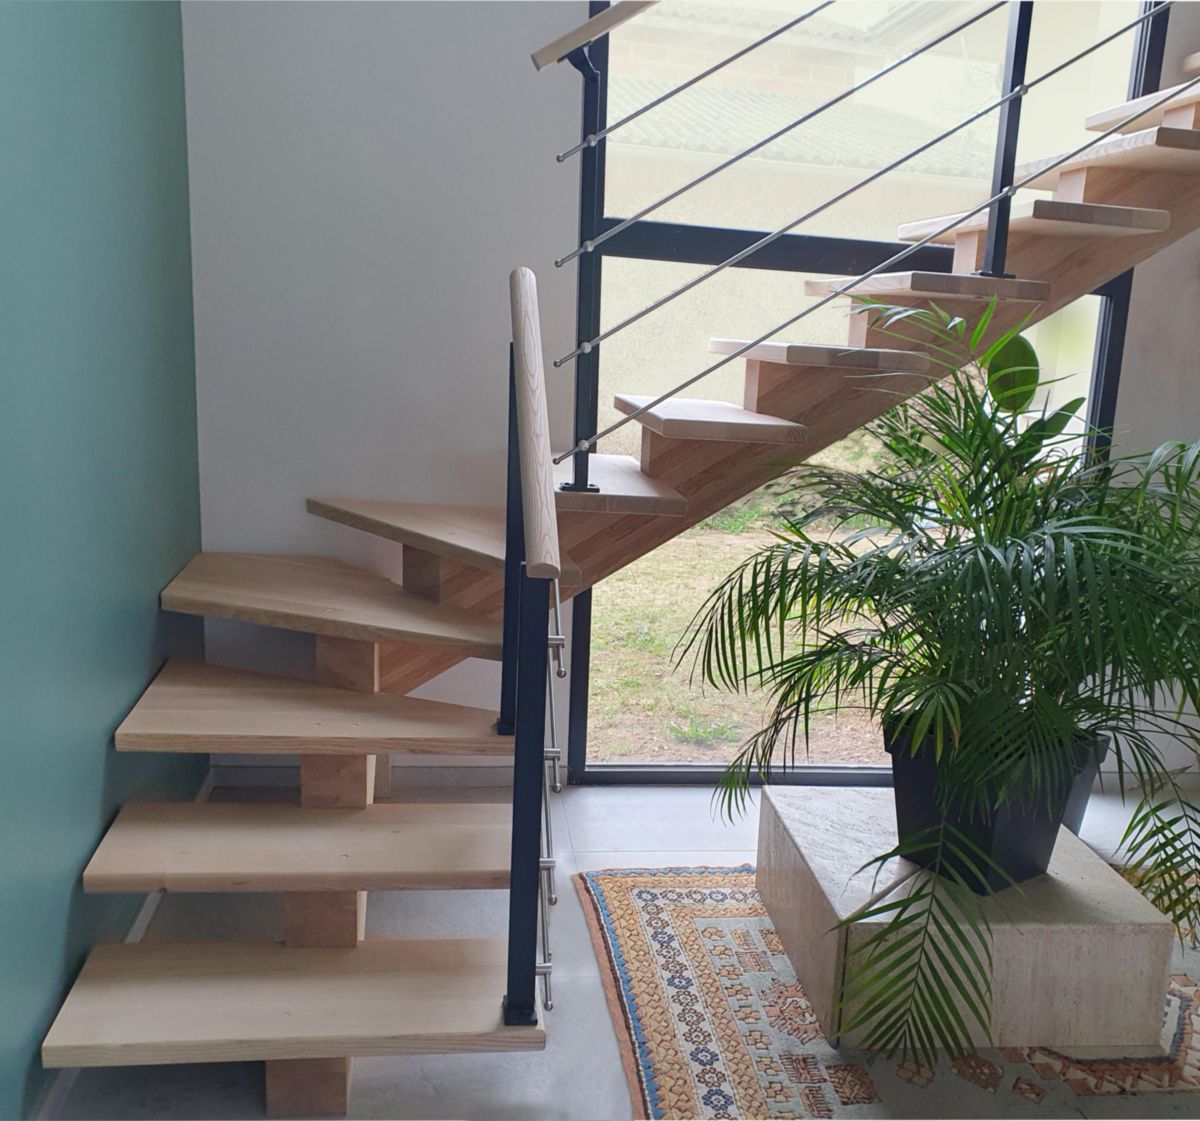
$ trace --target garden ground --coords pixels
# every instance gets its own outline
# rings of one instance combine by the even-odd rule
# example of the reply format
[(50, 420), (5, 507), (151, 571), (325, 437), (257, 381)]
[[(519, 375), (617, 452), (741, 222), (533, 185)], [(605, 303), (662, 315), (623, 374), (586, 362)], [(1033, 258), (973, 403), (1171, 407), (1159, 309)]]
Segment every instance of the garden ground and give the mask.
[[(674, 539), (602, 582), (593, 592), (593, 632), (588, 747), (589, 762), (724, 763), (732, 759), (743, 742), (762, 726), (768, 698), (759, 691), (733, 695), (692, 680), (690, 659), (677, 666), (677, 643), (708, 594), (742, 559), (771, 541), (772, 498), (760, 492)], [(814, 719), (807, 756), (798, 746), (796, 762), (829, 765), (886, 765), (879, 726), (863, 714), (845, 712)], [(839, 449), (840, 467), (872, 455), (860, 438)]]

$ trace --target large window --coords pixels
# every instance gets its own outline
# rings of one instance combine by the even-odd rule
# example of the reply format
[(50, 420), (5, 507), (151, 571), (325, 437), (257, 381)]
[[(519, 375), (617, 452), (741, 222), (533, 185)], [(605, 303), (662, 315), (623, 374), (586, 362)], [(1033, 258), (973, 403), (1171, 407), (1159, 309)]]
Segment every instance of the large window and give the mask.
[[(586, 735), (588, 766), (720, 764), (759, 726), (765, 699), (715, 694), (690, 682), (686, 666), (675, 668), (674, 650), (690, 617), (722, 575), (769, 537), (772, 496), (760, 492), (680, 536), (598, 586), (591, 597), (591, 656)], [(607, 142), (603, 212), (617, 219), (633, 214), (982, 10), (983, 3), (862, 1), (836, 4), (617, 132)], [(1000, 9), (646, 217), (684, 228), (674, 240), (694, 247), (700, 260), (715, 228), (771, 231), (799, 217), (997, 98), (1002, 88), (1008, 11)], [(731, 268), (601, 345), (597, 375), (599, 424), (614, 421), (613, 395), (660, 393), (706, 365), (710, 337), (752, 339), (805, 306), (804, 273)], [(608, 122), (614, 121), (798, 15), (796, 3), (757, 0), (752, 3), (658, 5), (612, 33), (606, 59)], [(988, 197), (997, 120), (992, 114), (838, 203), (794, 231), (893, 252), (899, 223), (962, 211)], [(1097, 51), (1028, 96), (1017, 155), (1022, 159), (1057, 153), (1082, 140), (1085, 115), (1126, 99), (1133, 34)], [(1135, 17), (1136, 2), (1037, 0), (1027, 76), (1037, 76)], [(1089, 393), (1101, 299), (1089, 296), (1041, 323), (1031, 332), (1058, 400)], [(623, 257), (616, 238), (605, 254), (598, 307), (605, 329), (699, 274), (702, 264)], [(877, 767), (885, 763), (879, 733), (865, 717), (826, 717), (813, 728), (811, 763), (821, 766)], [(779, 336), (783, 341), (840, 343), (846, 340), (846, 310), (830, 305)], [(742, 364), (736, 361), (685, 393), (741, 403)], [(877, 451), (861, 432), (821, 454), (851, 469), (869, 468)], [(601, 451), (637, 455), (639, 428), (631, 424), (601, 444)]]

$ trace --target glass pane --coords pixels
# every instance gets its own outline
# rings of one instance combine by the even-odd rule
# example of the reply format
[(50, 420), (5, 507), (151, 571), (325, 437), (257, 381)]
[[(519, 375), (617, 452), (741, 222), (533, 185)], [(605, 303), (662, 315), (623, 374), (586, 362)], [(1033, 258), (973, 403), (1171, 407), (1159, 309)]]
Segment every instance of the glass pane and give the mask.
[[(594, 592), (589, 762), (724, 763), (762, 722), (765, 698), (714, 693), (689, 682), (688, 667), (674, 668), (675, 645), (706, 596), (737, 562), (769, 540), (772, 502), (760, 492), (672, 541), (599, 585)], [(608, 143), (606, 214), (626, 217), (950, 27), (972, 10), (961, 5), (864, 1), (836, 6), (621, 131)], [(772, 229), (789, 221), (999, 96), (1008, 15), (1003, 9), (650, 217), (700, 225)], [(754, 338), (806, 307), (802, 274), (730, 269), (601, 345), (600, 425), (615, 422), (614, 394), (658, 395), (712, 363), (709, 338)], [(798, 14), (795, 3), (658, 6), (611, 36), (609, 121), (613, 121)], [(799, 231), (891, 241), (899, 223), (970, 208), (986, 198), (990, 185), (996, 123), (993, 115), (807, 223)], [(1031, 93), (1022, 120), (1020, 160), (1058, 153), (1086, 139), (1084, 116), (1124, 100), (1133, 40), (1131, 32)], [(1050, 384), (1042, 402), (1051, 408), (1089, 392), (1099, 300), (1088, 296), (1029, 331)], [(1136, 16), (1136, 2), (1040, 0), (1035, 9), (1028, 75), (1033, 78)], [(610, 327), (703, 272), (701, 266), (605, 257), (602, 327)], [(884, 765), (879, 729), (862, 716), (822, 716), (814, 723), (810, 763)], [(789, 342), (844, 343), (847, 309), (835, 303), (777, 336)], [(683, 393), (687, 396), (742, 402), (743, 362), (739, 358)], [(871, 438), (859, 432), (819, 456), (854, 469), (870, 469), (878, 452)], [(602, 442), (600, 451), (638, 455), (641, 428), (632, 423)]]
[[(806, 274), (730, 268), (601, 344), (599, 411), (601, 428), (620, 417), (612, 403), (615, 393), (654, 395), (667, 391), (721, 358), (707, 352), (710, 338), (754, 339), (814, 301), (803, 293)], [(606, 257), (603, 266), (602, 329), (607, 329), (704, 271), (697, 265)], [(810, 315), (782, 334), (788, 341), (846, 344), (848, 327), (846, 309), (835, 301)], [(680, 395), (742, 403), (743, 360), (737, 358)], [(601, 442), (599, 451), (637, 456), (640, 436), (636, 422)]]
[[(689, 680), (689, 665), (676, 667), (676, 644), (707, 595), (738, 562), (768, 542), (774, 503), (761, 491), (676, 538), (598, 585), (593, 591), (593, 636), (588, 750), (590, 763), (723, 763), (732, 758), (741, 743), (762, 725), (765, 699), (760, 693), (738, 696), (706, 689)], [(804, 277), (797, 274), (731, 269), (700, 289), (601, 347), (602, 423), (618, 417), (611, 404), (614, 393), (652, 394), (664, 391), (712, 361), (706, 349), (708, 337), (750, 338), (794, 312)], [(1088, 393), (1100, 299), (1087, 296), (1027, 332), (1038, 352), (1048, 386), (1043, 402), (1051, 408)], [(814, 722), (810, 756), (797, 761), (825, 765), (885, 765), (879, 728), (863, 715), (823, 715)], [(648, 287), (676, 285), (692, 266), (608, 258), (604, 271), (605, 323), (640, 303)], [(790, 342), (837, 342), (846, 339), (845, 309), (830, 305), (780, 336)], [(860, 431), (816, 457), (850, 469), (869, 470), (876, 461), (877, 445)], [(740, 358), (687, 392), (699, 396), (741, 402), (744, 364)], [(640, 427), (633, 422), (603, 443), (602, 450), (637, 455)]]
[[(676, 642), (705, 596), (736, 563), (768, 541), (766, 508), (750, 506), (744, 513), (730, 512), (676, 538), (594, 587), (588, 738), (588, 763), (722, 764), (732, 759), (745, 739), (762, 726), (766, 698), (758, 692), (738, 696), (690, 684), (687, 664), (676, 669), (672, 653)], [(810, 763), (827, 765), (884, 764), (880, 731), (865, 717), (845, 713), (836, 719), (825, 715), (814, 722)]]
[(1086, 428), (1092, 382), (1096, 335), (1101, 307), (1101, 297), (1087, 296), (1062, 309), (1028, 330), (1026, 334), (1036, 349), (1042, 368), (1045, 388), (1035, 406), (1053, 410), (1080, 398), (1085, 400), (1074, 423), (1067, 428), (1067, 433), (1082, 436)]
[[(1018, 160), (1029, 160), (1063, 153), (1098, 135), (1084, 128), (1086, 116), (1126, 101), (1136, 31), (1129, 31), (1047, 80), (1027, 95), (1022, 112), (1018, 142)], [(1137, 18), (1141, 5), (1133, 0), (1111, 0), (1072, 2), (1041, 2), (1034, 6), (1027, 75), (1032, 78), (1053, 68)]]
[[(630, 216), (957, 25), (976, 8), (955, 4), (857, 1), (829, 8), (616, 132), (608, 141), (606, 214)], [(997, 99), (1001, 90), (1009, 11), (1001, 8), (648, 216), (659, 221), (772, 230), (792, 221)], [(796, 16), (796, 4), (662, 5), (625, 24), (610, 36), (609, 122), (617, 120)], [(990, 188), (997, 117), (994, 112), (811, 219), (796, 232), (891, 240), (899, 223), (968, 209), (987, 198)], [(1056, 154), (1087, 139), (1084, 116), (1125, 100), (1134, 36), (1130, 31), (1030, 92), (1022, 118), (1018, 155), (1021, 160)], [(1131, 0), (1038, 0), (1033, 19), (1027, 77), (1036, 78), (1136, 17), (1140, 6)]]
[[(985, 7), (953, 4), (860, 2), (835, 5), (618, 131), (608, 142), (606, 213), (628, 216), (795, 120)], [(995, 100), (1001, 83), (1007, 16), (1002, 9), (798, 127), (745, 160), (655, 212), (655, 219), (703, 225), (767, 229), (784, 225), (943, 131), (947, 126)], [(663, 5), (615, 31), (610, 45), (609, 120), (614, 121), (797, 15), (797, 4)], [(995, 120), (987, 117), (806, 223), (797, 232), (891, 240), (898, 222), (953, 211), (985, 198), (991, 175)], [(918, 191), (923, 204), (915, 213), (903, 203)]]

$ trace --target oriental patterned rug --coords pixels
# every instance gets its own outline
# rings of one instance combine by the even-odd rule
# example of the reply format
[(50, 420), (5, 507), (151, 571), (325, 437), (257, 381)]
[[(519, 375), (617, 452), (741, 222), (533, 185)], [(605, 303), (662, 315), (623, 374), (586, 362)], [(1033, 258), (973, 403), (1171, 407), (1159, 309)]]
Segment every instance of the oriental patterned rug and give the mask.
[[(724, 867), (614, 869), (575, 876), (600, 964), (637, 1118), (1022, 1117), (1081, 1116), (1081, 1098), (1125, 1094), (1121, 1116), (1155, 1116), (1160, 1094), (1193, 1094), (1200, 1108), (1200, 986), (1187, 974), (1174, 975), (1165, 1008), (1166, 1057), (1153, 1059), (1078, 1059), (1047, 1049), (989, 1050), (932, 1067), (835, 1050), (827, 1043), (755, 889), (754, 868)], [(1193, 1117), (1189, 1099), (1172, 1100)]]

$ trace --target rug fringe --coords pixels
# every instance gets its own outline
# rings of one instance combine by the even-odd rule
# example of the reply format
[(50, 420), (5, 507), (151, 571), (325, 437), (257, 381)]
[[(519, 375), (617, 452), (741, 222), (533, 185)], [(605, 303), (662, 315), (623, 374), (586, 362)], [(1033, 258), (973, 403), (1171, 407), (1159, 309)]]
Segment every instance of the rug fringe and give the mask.
[(621, 1061), (633, 1105), (633, 1121), (650, 1121), (649, 1100), (638, 1060), (634, 1050), (632, 1025), (619, 984), (616, 966), (600, 917), (599, 907), (585, 873), (577, 873), (572, 876), (581, 904), (598, 963), (603, 963), (606, 968), (601, 968), (601, 980), (610, 1014), (615, 1022), (619, 1019), (625, 1026), (625, 1032), (616, 1032)]

